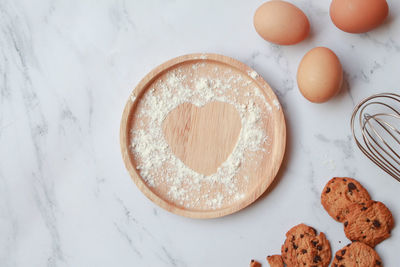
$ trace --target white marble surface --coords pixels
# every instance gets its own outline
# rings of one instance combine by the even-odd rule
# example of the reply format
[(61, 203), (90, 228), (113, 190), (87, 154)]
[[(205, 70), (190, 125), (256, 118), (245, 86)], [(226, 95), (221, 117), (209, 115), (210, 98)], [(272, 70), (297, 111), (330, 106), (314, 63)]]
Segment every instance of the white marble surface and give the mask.
[[(390, 0), (391, 15), (385, 25), (368, 34), (350, 35), (336, 29), (328, 16), (329, 0), (295, 0), (309, 17), (312, 27), (311, 37), (297, 46), (281, 47), (268, 44), (257, 35), (252, 25), (252, 15), (262, 1), (222, 0), (187, 1), (181, 0), (117, 1), (3, 0), (0, 6), (0, 266), (247, 266), (251, 257), (263, 261), (266, 255), (279, 252), (286, 231), (295, 224), (305, 222), (326, 233), (335, 251), (348, 242), (340, 225), (330, 218), (319, 203), (319, 194), (327, 180), (333, 176), (355, 176), (365, 185), (375, 199), (385, 202), (393, 212), (396, 221), (400, 222), (400, 184), (369, 162), (356, 148), (350, 134), (349, 119), (354, 103), (376, 92), (399, 91), (400, 43), (400, 1)], [(272, 86), (283, 104), (288, 126), (288, 147), (284, 164), (273, 188), (253, 205), (236, 214), (214, 220), (193, 220), (168, 213), (151, 203), (135, 186), (124, 167), (119, 150), (119, 124), (124, 105), (132, 89), (145, 74), (157, 65), (173, 57), (191, 52), (215, 52), (233, 57), (254, 67)], [(295, 80), (298, 63), (307, 50), (320, 45), (328, 46), (337, 53), (344, 67), (346, 83), (343, 92), (329, 103), (318, 105), (307, 102), (299, 93)], [(391, 237), (376, 248), (387, 267), (400, 266), (400, 226), (396, 226)]]

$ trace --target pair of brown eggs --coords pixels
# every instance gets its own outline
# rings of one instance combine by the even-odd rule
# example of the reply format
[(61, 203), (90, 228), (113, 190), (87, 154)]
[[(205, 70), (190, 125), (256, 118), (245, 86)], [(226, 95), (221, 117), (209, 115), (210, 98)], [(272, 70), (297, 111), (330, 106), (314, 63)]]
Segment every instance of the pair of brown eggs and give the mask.
[[(298, 68), (297, 77), (298, 87), (305, 98), (312, 102), (319, 103), (325, 102), (337, 94), (341, 88), (343, 77), (342, 65), (334, 52), (328, 48), (324, 47), (316, 47), (311, 50), (303, 57)], [(302, 41), (308, 36), (310, 29), (310, 24), (308, 18), (302, 11), (293, 4), (283, 1), (274, 0), (265, 3), (258, 8), (254, 16), (254, 26), (259, 35), (264, 39), (270, 42), (281, 45), (291, 45), (296, 44)], [(361, 33), (370, 31), (383, 23), (387, 16), (389, 8), (386, 0), (332, 0), (330, 7), (330, 16), (334, 24), (340, 29), (346, 32), (353, 33)]]

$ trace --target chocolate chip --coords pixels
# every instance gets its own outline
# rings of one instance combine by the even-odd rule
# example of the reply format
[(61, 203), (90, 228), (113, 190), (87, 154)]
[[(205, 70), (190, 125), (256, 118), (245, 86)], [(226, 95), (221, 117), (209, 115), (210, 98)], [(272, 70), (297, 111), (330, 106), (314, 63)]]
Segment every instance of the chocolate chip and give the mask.
[(381, 262), (378, 260), (376, 260), (376, 265), (381, 265)]
[(317, 250), (321, 251), (323, 247), (322, 245), (318, 245), (317, 248)]
[(295, 250), (299, 247), (297, 245), (293, 243), (293, 247)]
[(366, 239), (366, 236), (365, 235), (361, 238)]
[(326, 192), (324, 193), (329, 193), (331, 191), (330, 187), (327, 187)]
[(288, 248), (286, 247), (284, 251), (287, 252), (288, 252)]
[(344, 267), (346, 266), (342, 264), (338, 267)]
[(303, 249), (301, 250), (302, 254), (308, 253), (307, 252), (307, 250), (305, 249)]
[(366, 221), (367, 222), (369, 223), (370, 221), (371, 220), (367, 218)]
[(334, 267), (338, 267), (338, 265), (336, 264), (334, 264)]
[(343, 257), (338, 255), (335, 256), (338, 261), (344, 260), (343, 259)]
[(348, 179), (344, 179), (342, 180), (346, 182), (347, 180)]
[(344, 221), (344, 226), (347, 227), (348, 225), (348, 221), (346, 221), (345, 223)]
[(336, 219), (339, 220), (340, 220), (340, 216), (336, 216)]
[(379, 228), (381, 225), (381, 223), (377, 220), (373, 220), (373, 225), (377, 228)]
[(343, 249), (341, 252), (342, 257), (346, 252), (346, 249)]
[(354, 183), (350, 182), (348, 185), (348, 188), (349, 192), (353, 192), (352, 191), (357, 189), (357, 188)]
[(362, 206), (361, 211), (363, 211), (367, 210), (367, 207), (363, 207)]
[(300, 238), (303, 238), (305, 236), (302, 234), (300, 234)]
[(316, 255), (313, 260), (314, 263), (317, 263), (323, 260), (321, 258), (319, 255)]
[(293, 234), (291, 241), (293, 242), (295, 240), (295, 236)]
[(318, 241), (316, 241), (312, 240), (311, 242), (314, 247), (318, 244)]

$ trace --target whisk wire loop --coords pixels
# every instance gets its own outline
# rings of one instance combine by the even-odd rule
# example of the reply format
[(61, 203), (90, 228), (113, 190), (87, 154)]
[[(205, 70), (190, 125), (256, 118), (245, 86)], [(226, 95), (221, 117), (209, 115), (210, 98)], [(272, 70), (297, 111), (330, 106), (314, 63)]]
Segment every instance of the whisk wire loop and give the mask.
[(383, 170), (400, 182), (400, 95), (392, 93), (384, 93), (371, 96), (360, 102), (354, 109), (351, 119), (351, 126), (352, 134), (359, 149), (373, 162)]

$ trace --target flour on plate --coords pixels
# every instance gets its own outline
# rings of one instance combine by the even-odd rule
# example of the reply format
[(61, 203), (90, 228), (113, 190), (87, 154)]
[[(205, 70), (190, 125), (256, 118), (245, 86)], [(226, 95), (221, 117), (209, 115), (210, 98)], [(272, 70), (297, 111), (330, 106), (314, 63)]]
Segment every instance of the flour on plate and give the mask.
[[(211, 73), (204, 70), (209, 67), (204, 62), (185, 66), (181, 66), (169, 71), (157, 79), (144, 94), (138, 103), (137, 112), (137, 122), (131, 131), (131, 150), (137, 163), (136, 168), (143, 180), (151, 187), (155, 189), (162, 187), (166, 190), (168, 201), (185, 208), (200, 209), (217, 209), (222, 208), (245, 197), (246, 191), (251, 179), (247, 174), (245, 168), (256, 168), (260, 162), (260, 154), (268, 153), (268, 135), (263, 116), (269, 116), (272, 109), (265, 99), (263, 93), (250, 77), (255, 78), (259, 75), (251, 71), (247, 77), (230, 69), (223, 68), (216, 64)], [(218, 168), (216, 172), (210, 175), (204, 175), (196, 172), (188, 167), (173, 153), (165, 139), (162, 128), (162, 124), (168, 113), (183, 103), (191, 103), (197, 106), (202, 106), (213, 101), (219, 101), (231, 104), (236, 108), (240, 116), (242, 125), (237, 142), (232, 152), (228, 157)], [(239, 180), (239, 175), (244, 178)]]

